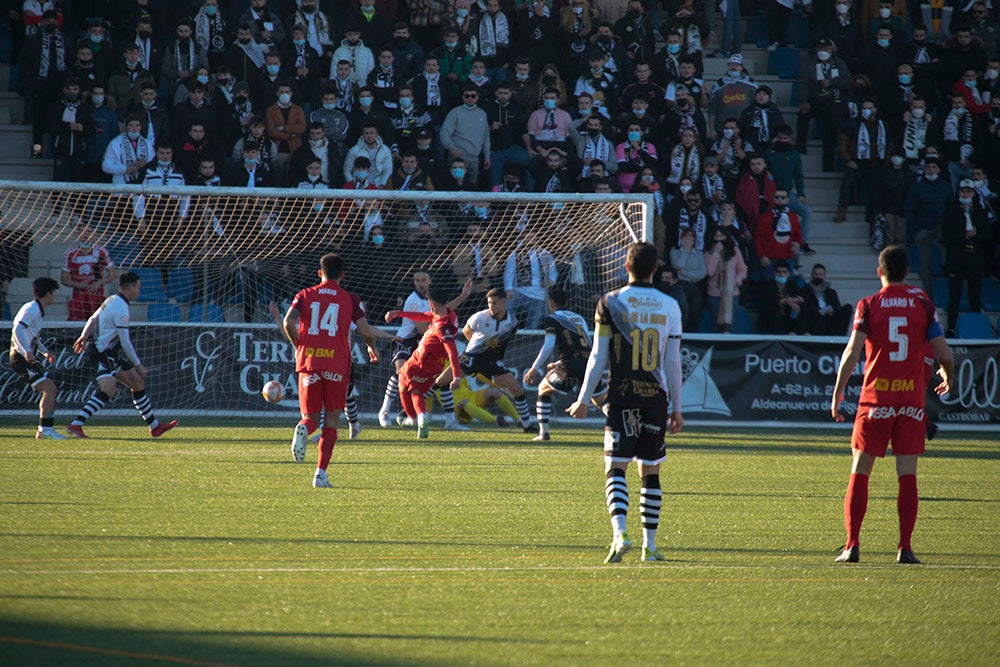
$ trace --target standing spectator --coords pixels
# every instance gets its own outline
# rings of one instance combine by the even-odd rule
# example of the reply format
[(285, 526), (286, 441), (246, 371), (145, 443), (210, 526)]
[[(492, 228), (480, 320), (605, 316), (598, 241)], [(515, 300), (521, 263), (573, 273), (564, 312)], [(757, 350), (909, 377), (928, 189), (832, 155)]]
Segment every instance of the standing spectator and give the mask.
[[(655, 146), (643, 140), (641, 126), (635, 122), (627, 126), (626, 140), (615, 147), (616, 170), (618, 183), (623, 192), (629, 192), (643, 168), (657, 166), (657, 155)], [(676, 185), (679, 177), (672, 182), (668, 176), (668, 182)], [(699, 159), (696, 155), (690, 159)]]
[(349, 118), (348, 142), (353, 145), (360, 136), (365, 125), (374, 124), (378, 129), (379, 136), (388, 147), (395, 152), (396, 139), (392, 121), (385, 109), (381, 105), (375, 104), (374, 90), (367, 86), (360, 89), (357, 94), (357, 103)]
[(978, 38), (987, 57), (996, 57), (1000, 51), (1000, 26), (990, 17), (986, 1), (978, 0), (973, 4), (971, 12), (970, 32), (973, 37)]
[(359, 0), (357, 13), (349, 15), (348, 22), (357, 23), (361, 30), (361, 39), (373, 49), (380, 48), (384, 45), (388, 44), (391, 38), (391, 21), (376, 4), (375, 0)]
[(789, 191), (778, 187), (774, 194), (774, 205), (772, 210), (761, 214), (757, 221), (754, 232), (754, 243), (762, 275), (766, 279), (773, 274), (774, 266), (781, 262), (786, 262), (793, 267), (803, 242), (803, 238), (798, 216), (789, 210)]
[(345, 144), (349, 129), (349, 119), (339, 105), (337, 87), (329, 82), (322, 90), (321, 106), (311, 112), (309, 118), (311, 122), (319, 122), (323, 125), (325, 137), (336, 144), (341, 155), (346, 155), (347, 150)]
[(251, 28), (247, 25), (241, 25), (237, 27), (236, 38), (227, 51), (224, 60), (236, 81), (245, 82), (250, 85), (251, 89), (256, 89), (262, 76), (262, 72), (265, 65), (265, 54), (262, 48), (253, 38)]
[(919, 24), (912, 29), (912, 40), (904, 48), (904, 62), (913, 68), (913, 82), (915, 95), (925, 99), (930, 107), (935, 107), (940, 94), (938, 79), (941, 75), (942, 64), (941, 60), (942, 48), (940, 44), (929, 42), (927, 36), (928, 29), (925, 25)]
[(716, 81), (711, 90), (708, 105), (708, 112), (712, 116), (716, 133), (721, 133), (724, 120), (730, 117), (738, 117), (742, 114), (743, 110), (752, 104), (759, 86), (744, 68), (742, 55), (737, 53), (729, 56), (727, 63), (727, 71)]
[(161, 66), (161, 74), (167, 85), (167, 99), (173, 99), (176, 88), (183, 80), (193, 77), (198, 67), (208, 67), (209, 63), (206, 52), (194, 38), (194, 23), (187, 18), (178, 23), (175, 32), (175, 38), (170, 42), (165, 50)]
[(499, 0), (486, 0), (486, 11), (480, 18), (477, 28), (479, 54), (487, 68), (487, 76), (495, 83), (503, 82), (508, 78), (507, 73), (514, 45), (514, 26), (505, 12), (501, 10)]
[(88, 223), (81, 223), (77, 230), (77, 243), (65, 253), (60, 281), (64, 286), (72, 288), (72, 294), (68, 303), (68, 321), (84, 321), (100, 307), (105, 297), (105, 285), (117, 282), (117, 270), (112, 259), (104, 247), (94, 242), (94, 230)]
[(880, 28), (873, 43), (869, 43), (862, 53), (862, 68), (853, 71), (862, 71), (866, 73), (872, 84), (874, 90), (880, 90), (884, 87), (893, 85), (896, 80), (897, 69), (904, 60), (904, 54), (901, 47), (893, 38), (891, 30), (887, 28)]
[(962, 74), (962, 78), (956, 82), (951, 90), (952, 95), (959, 94), (964, 98), (966, 103), (965, 107), (969, 113), (978, 118), (989, 112), (989, 100), (984, 98), (978, 87), (979, 82), (977, 72), (973, 70), (967, 70)]
[(558, 49), (557, 59), (560, 65), (560, 70), (567, 76), (578, 73), (579, 63), (589, 44), (594, 31), (594, 18), (590, 6), (589, 0), (571, 0), (568, 4), (563, 5), (559, 11), (558, 26), (558, 31), (556, 35), (556, 45)]
[[(617, 160), (615, 147), (604, 133), (604, 122), (600, 115), (589, 115), (584, 121), (580, 131), (571, 130), (571, 134), (576, 144), (576, 153), (583, 165), (580, 179), (588, 179), (591, 174), (591, 166), (594, 161), (598, 161), (612, 172), (616, 171)], [(632, 181), (636, 179), (636, 174), (632, 173)]]
[(789, 209), (799, 217), (803, 239), (801, 250), (806, 256), (816, 253), (808, 245), (809, 232), (813, 211), (808, 205), (804, 185), (804, 175), (801, 156), (798, 152), (792, 149), (791, 140), (792, 129), (786, 125), (775, 126), (775, 139), (770, 149), (765, 153), (768, 169), (774, 177), (777, 188), (793, 194), (789, 201)]
[(901, 153), (901, 149), (897, 148), (892, 154), (889, 167), (884, 173), (884, 186), (882, 190), (883, 200), (879, 208), (884, 216), (884, 245), (907, 245), (907, 225), (905, 215), (905, 203), (908, 191), (913, 181), (911, 173), (905, 164), (905, 159)]
[(117, 114), (106, 106), (107, 99), (103, 85), (99, 82), (93, 88), (88, 102), (93, 129), (93, 133), (86, 143), (84, 173), (88, 175), (90, 181), (100, 183), (110, 182), (110, 178), (103, 173), (101, 167), (106, 150), (111, 141), (119, 134), (119, 128)]
[(665, 89), (652, 79), (652, 67), (649, 61), (643, 60), (635, 61), (634, 81), (624, 88), (621, 95), (621, 108), (626, 109), (634, 109), (633, 101), (639, 99), (645, 100), (647, 104), (648, 115), (657, 120), (662, 114), (665, 95)]
[(704, 300), (703, 293), (705, 288), (706, 264), (704, 253), (695, 248), (695, 234), (692, 228), (684, 228), (681, 232), (681, 244), (679, 248), (671, 248), (670, 253), (670, 264), (677, 272), (679, 281), (686, 296), (689, 307), (684, 323), (683, 330), (687, 332), (696, 332), (699, 326), (701, 313), (704, 306)]
[(784, 125), (784, 119), (779, 107), (771, 101), (772, 89), (767, 85), (758, 87), (754, 95), (754, 102), (743, 110), (740, 119), (741, 135), (752, 144), (762, 149), (773, 140), (778, 127)]
[(533, 230), (526, 229), (506, 261), (503, 280), (504, 288), (508, 295), (508, 307), (524, 329), (537, 329), (546, 310), (546, 295), (549, 288), (555, 284), (558, 276), (555, 261), (551, 253), (542, 246)]
[(185, 135), (192, 125), (197, 123), (202, 125), (207, 133), (213, 140), (217, 139), (219, 134), (217, 122), (219, 113), (206, 101), (206, 87), (200, 82), (195, 82), (188, 86), (188, 93), (186, 101), (174, 107), (173, 112), (173, 144), (178, 145), (185, 139)]
[[(652, 58), (655, 54), (655, 34), (651, 18), (646, 12), (644, 4), (641, 0), (628, 0), (626, 15), (614, 23), (613, 29), (614, 33), (633, 62), (643, 61)], [(618, 65), (624, 68), (627, 63), (621, 63)], [(609, 20), (607, 16), (604, 20)]]
[(739, 54), (742, 48), (741, 21), (739, 2), (735, 0), (722, 0), (717, 7), (723, 16), (721, 41), (719, 50), (712, 55), (716, 57), (727, 58), (734, 54)]
[(960, 94), (951, 94), (951, 111), (939, 125), (939, 133), (935, 138), (935, 143), (940, 142), (942, 153), (947, 161), (953, 191), (957, 191), (959, 181), (971, 177), (971, 165), (978, 157), (978, 148), (981, 144), (981, 126), (967, 109), (965, 97)]
[(805, 334), (805, 319), (802, 310), (805, 299), (803, 295), (803, 288), (791, 273), (791, 268), (786, 261), (779, 261), (774, 266), (772, 276), (759, 284), (760, 304), (758, 323), (759, 333), (767, 335)]
[(666, 110), (661, 125), (661, 135), (669, 145), (680, 140), (684, 130), (690, 129), (694, 131), (696, 137), (707, 137), (706, 120), (703, 112), (692, 102), (688, 88), (684, 85), (679, 85), (674, 89), (675, 103)]
[(351, 72), (350, 77), (353, 82), (359, 86), (366, 85), (368, 75), (375, 67), (375, 58), (373, 52), (361, 39), (361, 29), (359, 24), (351, 22), (345, 30), (345, 36), (338, 48), (334, 51), (330, 76), (331, 80), (336, 74), (336, 63), (343, 61), (350, 63)]
[(397, 108), (390, 110), (389, 115), (396, 138), (396, 147), (399, 153), (416, 150), (416, 136), (422, 128), (433, 126), (433, 120), (429, 112), (423, 107), (414, 102), (414, 88), (409, 84), (404, 84), (399, 88), (399, 92)]
[(861, 64), (861, 54), (864, 48), (865, 41), (862, 34), (860, 23), (853, 18), (852, 9), (854, 4), (853, 0), (837, 0), (834, 14), (826, 19), (817, 29), (816, 34), (821, 39), (826, 38), (834, 44), (851, 71), (856, 71)]
[(953, 195), (949, 182), (940, 177), (940, 166), (936, 160), (927, 160), (923, 167), (924, 173), (911, 187), (907, 193), (905, 203), (905, 213), (909, 243), (916, 243), (920, 263), (919, 270), (920, 279), (925, 292), (933, 295), (932, 248), (938, 244), (941, 231), (941, 224)]
[(282, 82), (278, 87), (276, 103), (266, 109), (265, 114), (268, 137), (277, 144), (277, 155), (272, 166), (275, 184), (280, 188), (288, 185), (288, 167), (292, 153), (302, 145), (302, 137), (306, 131), (305, 113), (301, 107), (293, 103), (291, 85), (287, 82)]
[(93, 134), (91, 106), (82, 104), (79, 82), (75, 79), (67, 79), (63, 86), (61, 99), (53, 103), (49, 109), (46, 121), (46, 129), (53, 139), (53, 182), (86, 182), (84, 169), (86, 140)]
[(575, 153), (568, 153), (559, 148), (552, 148), (543, 156), (539, 154), (534, 157), (529, 165), (529, 172), (534, 183), (533, 191), (537, 192), (556, 193), (565, 193), (576, 192), (576, 179), (581, 167)]
[(340, 60), (330, 64), (335, 73), (330, 78), (328, 86), (336, 90), (336, 108), (349, 115), (358, 107), (357, 100), (360, 88), (351, 77), (351, 66), (349, 60)]
[(763, 5), (767, 16), (767, 23), (769, 46), (767, 47), (768, 51), (774, 51), (780, 46), (784, 44), (787, 30), (792, 14), (794, 3), (790, 0), (767, 0)]
[(280, 62), (287, 63), (299, 98), (310, 104), (315, 99), (319, 90), (319, 82), (323, 72), (321, 68), (317, 51), (308, 44), (305, 35), (305, 26), (297, 25), (292, 28), (290, 40), (285, 41), (279, 49), (280, 57)]
[(876, 237), (875, 219), (878, 213), (876, 209), (881, 200), (881, 177), (893, 149), (885, 123), (877, 114), (875, 103), (869, 99), (862, 104), (860, 119), (847, 124), (839, 136), (838, 153), (846, 165), (840, 188), (838, 209), (834, 222), (842, 222), (846, 217), (846, 208), (850, 203), (854, 187), (860, 184), (865, 190), (865, 218), (868, 223), (873, 247), (882, 241)]
[(479, 93), (471, 86), (466, 86), (462, 93), (463, 104), (451, 110), (446, 117), (441, 129), (439, 138), (444, 149), (454, 158), (462, 157), (466, 163), (468, 181), (474, 185), (478, 184), (480, 157), (485, 168), (491, 169), (490, 149), (490, 128), (486, 112), (478, 107)]
[(437, 44), (442, 24), (444, 4), (436, 0), (405, 0), (409, 11), (409, 17), (414, 37), (426, 53)]
[(425, 55), (423, 50), (416, 40), (412, 39), (409, 25), (403, 21), (397, 21), (393, 28), (393, 35), (392, 48), (395, 67), (399, 69), (403, 81), (410, 81), (423, 71)]
[(691, 128), (684, 128), (680, 134), (680, 141), (669, 151), (669, 173), (665, 179), (670, 186), (677, 186), (683, 178), (688, 178), (694, 183), (699, 182), (701, 175), (702, 163), (705, 156), (703, 151), (697, 142), (695, 130)]
[(992, 248), (993, 232), (987, 211), (975, 195), (974, 182), (967, 178), (959, 183), (957, 201), (949, 204), (942, 226), (942, 238), (945, 248), (945, 258), (949, 287), (949, 297), (947, 311), (947, 337), (955, 337), (963, 286), (967, 285), (970, 310), (979, 313), (982, 309), (982, 282), (984, 278), (987, 248)]
[(214, 71), (222, 64), (226, 48), (226, 35), (229, 34), (222, 13), (219, 9), (219, 0), (204, 0), (203, 4), (194, 17), (195, 27), (194, 34), (196, 42), (200, 45), (207, 58), (210, 69)]
[(735, 201), (752, 234), (756, 235), (755, 225), (761, 214), (771, 211), (774, 204), (774, 196), (776, 189), (776, 184), (773, 176), (767, 169), (765, 157), (759, 154), (753, 154), (749, 160), (749, 170), (741, 176), (735, 194)]
[(817, 42), (815, 57), (810, 56), (804, 59), (800, 77), (800, 87), (805, 88), (805, 100), (801, 103), (798, 114), (796, 144), (798, 153), (806, 154), (806, 142), (809, 136), (810, 121), (815, 118), (820, 118), (822, 127), (822, 171), (834, 171), (834, 153), (836, 145), (836, 110), (851, 84), (851, 71), (846, 61), (837, 54), (837, 48), (830, 39), (824, 38)]
[[(309, 44), (320, 54), (324, 63), (328, 61), (336, 64), (337, 58), (330, 60), (335, 48), (332, 36), (339, 34), (339, 30), (334, 28), (326, 14), (319, 10), (317, 0), (301, 0), (298, 10), (286, 19), (285, 26), (286, 31), (290, 32), (290, 28), (296, 25), (302, 25), (306, 27), (306, 37)], [(338, 26), (342, 25), (340, 17), (338, 17)]]
[(732, 332), (733, 314), (739, 295), (739, 288), (747, 277), (747, 267), (733, 237), (721, 227), (716, 227), (711, 244), (705, 249), (706, 277), (707, 275), (706, 292), (715, 332), (727, 333)]
[(686, 230), (691, 230), (693, 234), (693, 249), (702, 252), (706, 249), (706, 243), (711, 244), (710, 228), (712, 221), (702, 205), (703, 200), (700, 192), (693, 189), (686, 192), (682, 192), (675, 199), (667, 213), (665, 223), (665, 248), (672, 249), (682, 247), (683, 236)]
[(915, 96), (910, 98), (909, 106), (906, 112), (902, 115), (900, 131), (896, 136), (909, 169), (915, 171), (923, 157), (925, 149), (930, 138), (929, 131), (934, 118), (927, 112), (927, 101)]
[(744, 170), (744, 162), (749, 154), (753, 154), (755, 149), (741, 138), (737, 119), (730, 117), (725, 120), (722, 131), (717, 140), (708, 150), (708, 154), (716, 159), (719, 167), (719, 172), (722, 177), (726, 187), (727, 194), (732, 198), (735, 194), (739, 180)]
[[(251, 0), (249, 10), (243, 12), (239, 18), (239, 24), (249, 26), (253, 39), (266, 54), (277, 48), (285, 41), (285, 29), (278, 15), (267, 9), (267, 0)], [(313, 49), (317, 55), (322, 54), (322, 49)]]
[(451, 97), (457, 96), (461, 90), (463, 83), (467, 80), (471, 70), (472, 57), (465, 44), (460, 42), (458, 32), (455, 28), (448, 28), (444, 30), (441, 45), (429, 54), (437, 60), (440, 72), (444, 80), (443, 86)]
[(109, 99), (109, 106), (123, 116), (126, 109), (137, 101), (140, 92), (139, 85), (143, 80), (152, 80), (152, 74), (141, 66), (139, 48), (134, 42), (124, 46), (123, 62), (116, 66), (112, 66), (107, 83), (106, 94)]
[(512, 91), (509, 83), (501, 82), (496, 87), (494, 100), (484, 106), (490, 130), (490, 185), (498, 185), (502, 180), (505, 166), (509, 163), (517, 164), (523, 167), (528, 161), (528, 156), (522, 142), (526, 118), (524, 113), (516, 101), (512, 101)]
[(35, 34), (28, 34), (21, 53), (21, 71), (24, 78), (25, 94), (25, 117), (30, 120), (32, 127), (32, 157), (41, 157), (43, 152), (42, 142), (49, 110), (58, 99), (61, 93), (61, 85), (67, 69), (67, 56), (63, 33), (57, 28), (61, 14), (51, 9), (44, 12), (39, 28)]
[(987, 55), (979, 38), (972, 36), (971, 31), (967, 26), (963, 26), (945, 41), (941, 56), (941, 74), (938, 80), (939, 87), (942, 93), (948, 91), (961, 76), (966, 71), (970, 69), (979, 73), (985, 69)]
[(802, 292), (804, 298), (803, 309), (806, 320), (807, 333), (812, 335), (829, 336), (844, 336), (850, 328), (851, 318), (853, 310), (850, 305), (842, 305), (839, 296), (827, 280), (826, 268), (823, 264), (817, 263), (812, 267), (810, 281)]
[(111, 177), (111, 182), (115, 184), (125, 184), (137, 182), (141, 177), (148, 162), (155, 158), (155, 153), (153, 144), (141, 134), (142, 125), (140, 117), (136, 115), (129, 115), (125, 121), (125, 131), (111, 140), (105, 152), (102, 163), (102, 171)]
[(378, 50), (378, 65), (369, 74), (367, 78), (367, 87), (371, 89), (375, 97), (384, 109), (392, 111), (398, 107), (399, 90), (404, 82), (399, 72), (394, 65), (394, 57), (392, 47), (387, 45)]

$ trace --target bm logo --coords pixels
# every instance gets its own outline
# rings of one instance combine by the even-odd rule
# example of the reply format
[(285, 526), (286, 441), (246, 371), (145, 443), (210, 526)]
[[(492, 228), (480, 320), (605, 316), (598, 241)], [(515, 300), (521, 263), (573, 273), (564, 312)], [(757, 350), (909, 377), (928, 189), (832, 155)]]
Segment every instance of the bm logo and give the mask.
[(915, 385), (913, 379), (893, 379), (891, 382), (887, 379), (881, 378), (876, 380), (875, 387), (876, 391), (902, 392), (909, 391), (913, 391)]

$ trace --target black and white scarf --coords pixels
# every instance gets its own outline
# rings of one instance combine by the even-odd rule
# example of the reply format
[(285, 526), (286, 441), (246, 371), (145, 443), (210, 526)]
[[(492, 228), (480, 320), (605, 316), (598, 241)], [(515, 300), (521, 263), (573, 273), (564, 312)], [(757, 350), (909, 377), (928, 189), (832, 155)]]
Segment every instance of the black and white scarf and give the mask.
[[(870, 160), (872, 157), (872, 141), (868, 127), (866, 123), (860, 122), (857, 139), (857, 158), (861, 160)], [(887, 143), (885, 126), (882, 120), (877, 120), (876, 125), (877, 130), (876, 145), (877, 157), (881, 160), (885, 160), (886, 149)]]
[[(123, 134), (123, 152), (125, 165), (137, 161), (145, 163), (149, 162), (152, 156), (149, 154), (148, 143), (141, 138), (134, 142)], [(124, 176), (126, 182), (134, 182), (139, 179), (140, 173), (130, 174), (126, 173)]]
[(309, 14), (300, 10), (295, 13), (295, 19), (294, 24), (299, 24), (307, 27), (306, 33), (308, 43), (319, 53), (323, 52), (323, 44), (333, 44), (329, 34), (329, 23), (324, 13), (317, 9), (316, 12)]
[(424, 76), (427, 83), (427, 98), (426, 102), (428, 106), (441, 106), (442, 102), (440, 87), (440, 74), (429, 75), (425, 71)]
[(62, 32), (58, 30), (51, 34), (43, 30), (40, 34), (41, 36), (41, 55), (38, 73), (38, 78), (44, 80), (48, 78), (50, 65), (50, 59), (49, 55), (53, 42), (55, 46), (56, 66), (57, 71), (61, 73), (66, 71), (65, 58), (65, 51)]
[(295, 63), (294, 65), (295, 69), (304, 69), (307, 65), (307, 59), (305, 50), (307, 45), (303, 44), (301, 45), (293, 45), (295, 50)]
[(787, 207), (775, 207), (772, 211), (772, 221), (771, 225), (775, 238), (782, 242), (787, 242), (791, 235), (792, 229)]
[(151, 40), (147, 39), (144, 40), (137, 35), (134, 41), (139, 50), (140, 56), (140, 63), (142, 64), (142, 68), (149, 71), (152, 51), (153, 50)]
[(770, 138), (770, 134), (769, 121), (766, 107), (762, 107), (755, 104), (753, 107), (753, 113), (752, 126), (758, 129), (758, 134), (757, 139), (762, 144), (769, 142)]
[(198, 43), (207, 51), (215, 53), (222, 53), (225, 49), (224, 31), (222, 16), (221, 12), (217, 10), (214, 16), (209, 16), (202, 8), (195, 17), (195, 33)]
[(699, 209), (696, 215), (692, 218), (692, 214), (687, 207), (682, 207), (679, 213), (677, 247), (682, 247), (681, 238), (685, 230), (689, 229), (695, 232), (695, 242), (694, 249), (700, 251), (704, 251), (704, 245), (705, 235), (707, 228), (707, 217), (703, 211)]
[(968, 117), (968, 113), (958, 116), (953, 113), (949, 113), (945, 120), (943, 130), (943, 134), (945, 141), (972, 143), (973, 124)]
[(176, 64), (178, 70), (192, 71), (195, 68), (196, 58), (195, 40), (189, 37), (186, 51), (187, 61), (182, 60), (181, 41), (179, 37), (175, 42), (174, 48), (175, 52)]
[[(600, 134), (595, 140), (588, 135), (585, 139), (584, 153), (582, 157), (585, 161), (588, 158), (600, 160), (605, 164), (613, 164), (612, 145), (604, 135)], [(589, 175), (589, 165), (585, 164), (581, 173), (581, 178), (587, 178)]]
[(479, 52), (481, 57), (492, 57), (497, 55), (497, 46), (510, 46), (510, 31), (508, 19), (503, 12), (497, 12), (496, 16), (491, 16), (487, 13), (481, 19), (479, 25)]
[(929, 124), (926, 117), (918, 119), (913, 117), (911, 112), (910, 118), (904, 126), (903, 144), (904, 154), (907, 159), (914, 160), (919, 159), (921, 153), (926, 146), (926, 137)]
[(676, 185), (685, 176), (695, 181), (700, 180), (702, 158), (699, 150), (697, 146), (693, 144), (690, 149), (685, 149), (684, 145), (679, 143), (671, 150), (670, 157), (671, 171), (666, 181)]

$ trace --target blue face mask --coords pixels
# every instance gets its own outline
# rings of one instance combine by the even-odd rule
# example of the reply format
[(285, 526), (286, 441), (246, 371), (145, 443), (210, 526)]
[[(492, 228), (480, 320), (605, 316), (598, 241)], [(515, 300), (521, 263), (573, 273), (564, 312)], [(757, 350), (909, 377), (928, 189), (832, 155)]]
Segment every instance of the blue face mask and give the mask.
[(641, 133), (636, 131), (629, 131), (628, 134), (628, 140), (631, 142), (638, 142), (641, 138)]
[(277, 75), (280, 70), (280, 66), (273, 64), (267, 64), (266, 67), (266, 71), (271, 75)]
[(890, 40), (886, 39), (878, 39), (877, 41), (877, 45), (883, 48), (887, 48), (890, 44)]
[(552, 99), (545, 99), (543, 102), (544, 107), (549, 110), (553, 110), (557, 107), (556, 100)]
[(158, 160), (156, 164), (160, 167), (159, 168), (165, 171), (170, 168), (171, 164), (171, 162), (166, 162)]
[(209, 77), (206, 75), (197, 75), (196, 80), (206, 86), (209, 82)]
[(911, 76), (907, 74), (900, 74), (898, 77), (899, 82), (904, 85), (908, 85), (911, 81)]
[(212, 5), (204, 7), (204, 11), (207, 16), (214, 16), (217, 12), (217, 6)]
[(245, 158), (244, 161), (245, 165), (249, 167), (254, 167), (259, 164), (259, 158)]
[(97, 106), (103, 105), (105, 99), (105, 95), (92, 95), (91, 98), (92, 102)]
[(278, 96), (278, 100), (280, 104), (286, 105), (291, 102), (291, 95), (288, 93), (283, 93)]
[(775, 282), (779, 285), (783, 285), (787, 284), (788, 276), (781, 276), (775, 275), (774, 278)]
[(959, 197), (958, 199), (960, 203), (964, 205), (968, 205), (972, 204), (974, 198), (970, 197)]
[(457, 47), (458, 43), (457, 41), (450, 41), (444, 43), (447, 49), (453, 49)]
[(592, 110), (591, 108), (586, 108), (588, 109), (579, 109), (579, 112), (581, 116), (586, 116), (590, 114), (591, 114)]
[(323, 108), (326, 110), (333, 110), (337, 107), (336, 103), (323, 103)]
[(371, 106), (373, 97), (360, 97), (359, 102), (361, 106), (366, 108)]
[(680, 44), (668, 44), (667, 49), (668, 53), (675, 55), (680, 52)]
[(970, 80), (972, 81), (967, 81), (965, 82), (968, 88), (976, 88), (978, 83), (977, 80)]
[(293, 39), (293, 44), (296, 46), (302, 46), (306, 43), (304, 39)]
[(464, 108), (471, 110), (472, 109), (474, 109), (478, 106), (475, 104), (463, 103)]
[(141, 134), (140, 132), (126, 132), (127, 138), (133, 141), (134, 141), (140, 138)]
[(413, 102), (412, 98), (406, 97), (400, 97), (399, 102), (400, 106), (404, 108), (409, 108), (412, 106)]
[(463, 178), (465, 174), (465, 169), (461, 168), (453, 168), (451, 171), (452, 176), (457, 180)]
[(484, 216), (488, 213), (488, 208), (486, 207), (478, 207), (478, 206), (473, 208), (476, 215), (480, 216)]
[(103, 39), (104, 38), (100, 35), (94, 34), (90, 34), (89, 37), (90, 41), (95, 44), (100, 43)]
[(361, 182), (366, 180), (368, 176), (368, 171), (363, 170), (355, 172), (354, 176), (356, 182)]
[(635, 116), (640, 118), (644, 116), (646, 112), (646, 109), (638, 108), (634, 109), (633, 108), (633, 113)]
[(469, 10), (464, 8), (460, 8), (456, 10), (456, 12), (457, 16), (463, 18), (467, 17), (469, 13)]
[(372, 241), (376, 246), (380, 246), (384, 243), (385, 237), (382, 235), (376, 235), (372, 237)]

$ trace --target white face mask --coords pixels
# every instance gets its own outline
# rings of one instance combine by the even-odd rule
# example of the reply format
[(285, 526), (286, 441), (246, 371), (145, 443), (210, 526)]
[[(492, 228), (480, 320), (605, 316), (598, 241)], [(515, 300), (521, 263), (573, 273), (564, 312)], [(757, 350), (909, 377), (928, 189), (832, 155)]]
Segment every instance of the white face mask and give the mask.
[(880, 8), (878, 14), (883, 19), (888, 19), (891, 15), (891, 8)]
[(837, 13), (841, 15), (846, 15), (849, 10), (849, 4), (837, 4), (836, 9)]
[(911, 115), (915, 118), (920, 119), (924, 117), (925, 113), (925, 108), (916, 108), (911, 110)]
[(938, 173), (930, 174), (925, 172), (924, 177), (924, 178), (929, 181), (935, 181), (938, 179), (939, 175)]
[(817, 51), (817, 58), (821, 61), (826, 61), (831, 57), (831, 53), (828, 51)]
[(987, 69), (985, 73), (985, 78), (989, 80), (993, 80), (997, 79), (998, 75), (998, 71), (995, 69)]

